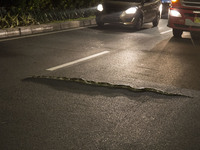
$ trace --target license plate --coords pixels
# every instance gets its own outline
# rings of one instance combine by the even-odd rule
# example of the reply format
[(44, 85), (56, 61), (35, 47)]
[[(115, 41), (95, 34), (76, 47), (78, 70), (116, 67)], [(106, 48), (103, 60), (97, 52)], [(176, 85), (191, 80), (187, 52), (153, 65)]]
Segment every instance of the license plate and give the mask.
[(194, 19), (194, 23), (196, 23), (200, 24), (200, 17), (195, 17)]

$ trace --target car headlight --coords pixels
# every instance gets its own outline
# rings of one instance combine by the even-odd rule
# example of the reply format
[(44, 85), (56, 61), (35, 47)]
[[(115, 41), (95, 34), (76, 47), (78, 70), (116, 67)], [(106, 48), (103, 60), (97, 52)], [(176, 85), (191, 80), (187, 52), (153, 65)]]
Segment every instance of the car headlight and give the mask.
[(182, 17), (182, 15), (180, 14), (181, 13), (176, 10), (170, 10), (170, 15), (174, 17)]
[(97, 6), (97, 10), (101, 12), (102, 10), (103, 12), (103, 6), (104, 5), (100, 4)]
[(128, 9), (124, 12), (127, 14), (135, 14), (137, 10), (137, 7), (132, 7)]

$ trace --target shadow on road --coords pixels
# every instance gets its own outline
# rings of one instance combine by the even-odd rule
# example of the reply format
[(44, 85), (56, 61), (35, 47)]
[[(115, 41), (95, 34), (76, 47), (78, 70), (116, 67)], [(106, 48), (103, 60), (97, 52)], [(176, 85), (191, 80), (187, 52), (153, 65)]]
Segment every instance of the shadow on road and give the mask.
[(140, 31), (148, 29), (153, 27), (151, 23), (148, 24), (144, 24), (142, 29), (141, 30), (137, 30), (132, 27), (133, 26), (128, 26), (121, 24), (107, 24), (102, 27), (94, 26), (96, 27), (89, 27), (94, 30), (98, 30), (106, 33), (117, 33), (124, 32), (131, 33)]

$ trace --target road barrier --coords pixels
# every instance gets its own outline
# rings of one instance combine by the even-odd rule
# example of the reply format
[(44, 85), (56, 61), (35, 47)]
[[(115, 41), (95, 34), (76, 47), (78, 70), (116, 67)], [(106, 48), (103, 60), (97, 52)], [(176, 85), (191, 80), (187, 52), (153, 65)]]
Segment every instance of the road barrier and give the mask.
[(0, 38), (6, 38), (10, 37), (21, 36), (33, 34), (46, 32), (62, 30), (66, 29), (82, 27), (93, 25), (97, 24), (96, 23), (95, 19), (84, 19), (86, 20), (74, 21), (69, 21), (58, 23), (53, 23), (38, 25), (33, 25), (25, 27), (19, 27), (13, 28), (1, 29), (0, 32)]

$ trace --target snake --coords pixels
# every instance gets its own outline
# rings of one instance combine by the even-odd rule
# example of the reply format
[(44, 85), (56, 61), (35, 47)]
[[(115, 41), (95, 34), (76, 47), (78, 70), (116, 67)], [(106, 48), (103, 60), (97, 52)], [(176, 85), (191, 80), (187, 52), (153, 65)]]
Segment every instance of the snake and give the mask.
[(54, 80), (65, 81), (77, 83), (81, 83), (82, 84), (95, 86), (108, 88), (119, 89), (127, 90), (133, 92), (149, 92), (158, 94), (168, 96), (176, 96), (187, 97), (191, 98), (192, 97), (188, 96), (182, 94), (176, 93), (172, 93), (161, 90), (160, 90), (153, 88), (147, 88), (143, 87), (139, 88), (135, 88), (129, 85), (113, 84), (106, 82), (100, 82), (89, 80), (88, 80), (81, 78), (72, 78), (64, 77), (48, 76), (34, 76), (36, 75), (26, 78), (29, 79), (50, 79)]

